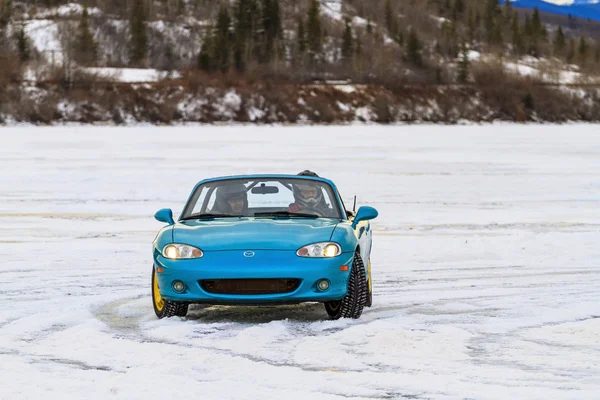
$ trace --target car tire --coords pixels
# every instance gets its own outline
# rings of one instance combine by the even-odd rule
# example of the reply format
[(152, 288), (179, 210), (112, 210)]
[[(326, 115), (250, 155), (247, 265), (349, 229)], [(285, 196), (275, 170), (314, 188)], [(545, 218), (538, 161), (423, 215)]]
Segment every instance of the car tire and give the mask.
[(325, 308), (330, 318), (335, 320), (341, 318), (352, 318), (356, 319), (360, 318), (364, 307), (367, 301), (367, 293), (368, 291), (366, 275), (363, 262), (358, 252), (355, 253), (349, 280), (348, 285), (348, 291), (345, 297), (340, 300), (325, 302)]
[(155, 267), (153, 265), (152, 276), (152, 301), (154, 310), (156, 315), (159, 319), (172, 317), (174, 316), (185, 317), (187, 314), (189, 303), (183, 302), (168, 301), (161, 297), (158, 285), (158, 281), (156, 275)]

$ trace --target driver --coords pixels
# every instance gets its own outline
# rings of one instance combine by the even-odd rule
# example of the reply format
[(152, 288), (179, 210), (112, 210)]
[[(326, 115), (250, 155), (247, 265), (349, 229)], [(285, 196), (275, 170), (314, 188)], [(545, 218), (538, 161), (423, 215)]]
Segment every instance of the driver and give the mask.
[(210, 212), (222, 214), (231, 214), (240, 216), (245, 215), (248, 208), (247, 191), (245, 185), (238, 183), (233, 183), (218, 188), (217, 191), (214, 206)]
[(293, 191), (295, 202), (289, 205), (288, 211), (294, 213), (300, 212), (315, 213), (321, 216), (325, 216), (328, 215), (331, 209), (327, 205), (323, 198), (322, 189), (314, 182), (307, 181), (293, 185)]

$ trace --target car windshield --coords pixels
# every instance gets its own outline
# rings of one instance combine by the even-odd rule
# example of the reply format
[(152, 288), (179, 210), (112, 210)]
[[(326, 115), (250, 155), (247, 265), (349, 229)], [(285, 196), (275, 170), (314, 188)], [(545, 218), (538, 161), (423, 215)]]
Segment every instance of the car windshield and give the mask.
[(195, 190), (182, 215), (182, 220), (191, 219), (233, 217), (270, 217), (331, 218), (342, 219), (340, 209), (332, 188), (328, 183), (312, 180), (302, 179), (269, 178), (248, 178), (213, 181), (201, 185)]

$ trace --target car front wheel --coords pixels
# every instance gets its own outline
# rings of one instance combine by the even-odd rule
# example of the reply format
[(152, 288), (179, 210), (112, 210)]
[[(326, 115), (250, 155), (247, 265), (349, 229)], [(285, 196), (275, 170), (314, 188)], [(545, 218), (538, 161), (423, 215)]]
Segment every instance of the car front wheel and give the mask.
[(355, 253), (348, 286), (348, 291), (345, 297), (340, 300), (325, 302), (325, 308), (328, 314), (332, 319), (347, 318), (352, 318), (356, 319), (361, 317), (363, 309), (367, 302), (368, 289), (366, 275), (363, 262), (358, 252)]
[(160, 294), (158, 282), (156, 275), (155, 267), (153, 267), (152, 274), (152, 291), (153, 307), (156, 315), (159, 319), (172, 317), (175, 316), (185, 317), (187, 313), (189, 304), (182, 302), (177, 302), (165, 300)]

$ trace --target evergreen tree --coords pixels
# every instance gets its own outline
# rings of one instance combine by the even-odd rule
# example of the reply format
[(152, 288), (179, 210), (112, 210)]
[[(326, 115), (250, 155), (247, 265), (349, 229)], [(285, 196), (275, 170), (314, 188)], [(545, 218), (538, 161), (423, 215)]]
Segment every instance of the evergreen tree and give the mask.
[(544, 39), (546, 34), (545, 26), (542, 24), (540, 16), (539, 9), (535, 7), (531, 21), (531, 25), (532, 33), (536, 38), (537, 39)]
[(370, 19), (368, 19), (367, 26), (366, 30), (367, 34), (372, 35), (373, 33), (373, 27)]
[(385, 11), (386, 25), (390, 36), (393, 36), (395, 32), (394, 28), (395, 18), (394, 14), (392, 9), (391, 0), (386, 0), (385, 7)]
[(391, 3), (391, 0), (386, 0), (385, 9), (386, 26), (390, 37), (395, 38), (399, 30), (399, 24)]
[(452, 19), (455, 21), (462, 17), (462, 16), (465, 11), (465, 7), (464, 0), (454, 0), (453, 6), (452, 9)]
[(311, 62), (315, 62), (321, 53), (322, 49), (323, 30), (322, 29), (320, 15), (320, 4), (319, 0), (310, 0), (310, 4), (308, 12), (307, 23), (307, 43), (308, 51)]
[(176, 56), (174, 52), (174, 47), (171, 43), (167, 43), (165, 47), (164, 54), (164, 66), (163, 68), (167, 71), (168, 75), (166, 76), (170, 77), (171, 76), (171, 72), (174, 68), (175, 70), (176, 60)]
[(345, 30), (343, 36), (342, 46), (341, 51), (343, 61), (348, 61), (352, 59), (354, 53), (353, 48), (354, 50), (354, 40), (353, 36), (352, 29), (349, 18), (346, 18), (345, 23)]
[(512, 5), (512, 0), (504, 0), (505, 2), (505, 17), (507, 21), (511, 21), (513, 19), (514, 15), (514, 11)]
[(460, 59), (458, 65), (457, 83), (462, 84), (466, 83), (468, 81), (469, 73), (469, 63), (468, 50), (465, 42), (463, 41), (461, 46), (461, 50)]
[(575, 55), (575, 44), (574, 39), (570, 38), (568, 42), (567, 52), (566, 59), (567, 63), (571, 63), (574, 61)]
[(596, 63), (600, 63), (600, 44), (597, 44), (596, 46), (595, 55), (594, 59)]
[(587, 58), (588, 48), (585, 38), (582, 35), (579, 42), (578, 53), (578, 55), (581, 62), (581, 63), (585, 63)]
[(534, 7), (534, 8), (531, 20), (533, 33), (536, 33), (540, 31), (541, 27), (541, 20), (538, 7)]
[(477, 28), (478, 26), (475, 18), (475, 14), (472, 7), (469, 7), (468, 11), (467, 24), (467, 31), (469, 42), (471, 42), (475, 41), (476, 37)]
[(445, 21), (442, 26), (442, 45), (440, 49), (442, 53), (441, 54), (449, 56), (453, 58), (457, 57), (460, 47), (457, 36), (456, 27), (456, 23), (453, 21)]
[(213, 42), (213, 32), (212, 27), (209, 26), (206, 31), (203, 40), (200, 52), (198, 56), (198, 67), (203, 70), (207, 72), (214, 72), (214, 64), (212, 58), (213, 53), (214, 55)]
[(529, 38), (532, 36), (533, 36), (533, 31), (530, 17), (527, 15), (525, 16), (524, 28), (524, 32), (526, 37)]
[(540, 29), (539, 34), (540, 39), (544, 42), (547, 42), (548, 38), (548, 32), (545, 24), (542, 24)]
[(298, 18), (296, 39), (297, 43), (296, 46), (298, 51), (299, 59), (303, 60), (307, 50), (306, 35), (304, 26), (304, 22), (302, 18)]
[(414, 65), (418, 66), (422, 66), (422, 59), (420, 51), (421, 51), (421, 44), (414, 28), (411, 28), (408, 35), (406, 49), (406, 54), (408, 61)]
[(566, 44), (566, 40), (563, 32), (562, 27), (559, 26), (558, 30), (556, 32), (553, 44), (554, 50), (554, 54), (557, 55), (563, 55)]
[(219, 10), (213, 41), (213, 53), (211, 57), (214, 63), (216, 69), (218, 69), (224, 73), (229, 70), (231, 63), (230, 57), (231, 55), (231, 46), (230, 29), (231, 21), (228, 8), (226, 4), (222, 4)]
[(258, 43), (259, 39), (258, 34), (260, 28), (259, 13), (259, 7), (256, 0), (237, 0), (234, 6), (233, 12), (235, 21), (234, 26), (233, 54), (235, 67), (239, 72), (244, 72), (246, 65), (252, 58), (258, 59), (259, 55)]
[[(358, 35), (355, 40), (355, 44), (354, 49), (355, 53), (355, 57), (360, 60), (361, 59), (362, 51), (362, 41), (360, 37)], [(598, 51), (600, 51), (600, 47), (598, 47), (597, 52), (597, 54), (600, 54)]]
[(500, 45), (503, 41), (502, 32), (502, 21), (500, 21), (501, 13), (498, 4), (498, 0), (488, 0), (486, 6), (485, 24), (487, 40), (490, 44), (496, 45)]
[(25, 27), (22, 22), (17, 30), (16, 29), (15, 35), (16, 45), (20, 61), (23, 63), (29, 61), (30, 57), (30, 48), (29, 39), (25, 32)]
[(440, 15), (448, 15), (448, 14), (451, 10), (451, 0), (445, 0), (445, 2), (442, 7), (442, 5), (441, 4), (440, 11)]
[(130, 25), (131, 32), (130, 55), (131, 63), (134, 65), (139, 65), (143, 63), (147, 55), (148, 47), (148, 38), (146, 22), (147, 22), (147, 16), (143, 1), (144, 0), (134, 0), (133, 7), (131, 12)]
[(400, 30), (399, 29), (395, 37), (394, 38), (395, 42), (400, 46), (404, 46), (404, 33)]
[(84, 6), (78, 29), (77, 36), (75, 42), (75, 58), (78, 63), (85, 65), (89, 65), (95, 63), (97, 56), (97, 45), (92, 34), (90, 29), (89, 16), (87, 6)]
[(0, 29), (2, 29), (6, 27), (6, 26), (9, 22), (12, 16), (13, 8), (13, 1), (11, 0), (0, 0)]
[(523, 51), (524, 47), (524, 43), (523, 38), (521, 31), (519, 22), (518, 15), (514, 14), (512, 21), (512, 39), (513, 51), (515, 55), (521, 55)]
[(539, 20), (539, 12), (535, 7), (533, 15), (531, 18), (527, 15), (525, 19), (525, 34), (527, 45), (527, 53), (535, 57), (539, 56), (538, 46), (539, 42), (538, 40), (541, 23)]
[(280, 14), (279, 0), (262, 0), (261, 8), (262, 28), (262, 34), (260, 58), (259, 61), (265, 63), (270, 61), (279, 55), (281, 51), (278, 45), (282, 37), (281, 15)]

